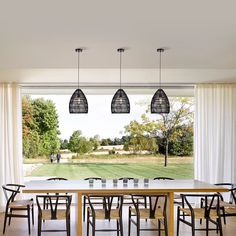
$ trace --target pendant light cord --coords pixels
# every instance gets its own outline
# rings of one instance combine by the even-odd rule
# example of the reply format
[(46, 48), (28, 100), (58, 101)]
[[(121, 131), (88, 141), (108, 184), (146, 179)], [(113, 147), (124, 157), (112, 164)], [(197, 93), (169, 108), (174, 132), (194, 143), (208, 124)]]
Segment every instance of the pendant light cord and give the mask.
[(162, 51), (160, 49), (159, 62), (159, 86), (161, 89), (161, 55)]
[(120, 90), (121, 88), (121, 70), (122, 56), (121, 55), (122, 51), (120, 49)]
[(80, 76), (79, 72), (80, 60), (80, 51), (78, 51), (78, 90), (79, 88), (79, 74)]

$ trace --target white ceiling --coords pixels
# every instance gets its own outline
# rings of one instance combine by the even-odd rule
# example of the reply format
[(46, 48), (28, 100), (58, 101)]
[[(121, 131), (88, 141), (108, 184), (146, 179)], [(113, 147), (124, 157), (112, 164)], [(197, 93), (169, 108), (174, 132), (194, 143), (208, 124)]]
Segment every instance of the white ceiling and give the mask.
[[(0, 80), (8, 80), (7, 78), (12, 76), (13, 80), (29, 81), (19, 71), (33, 69), (58, 69), (77, 68), (77, 56), (73, 49), (80, 47), (86, 48), (81, 56), (81, 68), (97, 68), (106, 70), (119, 67), (119, 57), (116, 49), (120, 47), (126, 47), (123, 58), (123, 67), (130, 69), (147, 69), (156, 68), (158, 64), (157, 48), (162, 47), (169, 49), (163, 54), (163, 68), (172, 69), (185, 69), (193, 71), (202, 70), (188, 79), (189, 83), (219, 81), (236, 81), (236, 0), (225, 1), (219, 0), (180, 0), (176, 1), (164, 0), (118, 0), (94, 0), (72, 0), (68, 1), (62, 0), (45, 0), (35, 1), (29, 0), (13, 1), (0, 0)], [(204, 80), (196, 78), (205, 70)], [(167, 82), (184, 82), (174, 79), (167, 79)], [(214, 70), (215, 77), (205, 77)], [(11, 69), (18, 69), (13, 76)], [(43, 79), (35, 74), (33, 78)], [(156, 77), (152, 76), (151, 81), (155, 81)], [(68, 80), (76, 81), (76, 77)], [(220, 71), (221, 78), (216, 74)], [(69, 78), (63, 78), (64, 83)], [(100, 82), (95, 77), (95, 81)], [(141, 77), (139, 82), (143, 81)]]

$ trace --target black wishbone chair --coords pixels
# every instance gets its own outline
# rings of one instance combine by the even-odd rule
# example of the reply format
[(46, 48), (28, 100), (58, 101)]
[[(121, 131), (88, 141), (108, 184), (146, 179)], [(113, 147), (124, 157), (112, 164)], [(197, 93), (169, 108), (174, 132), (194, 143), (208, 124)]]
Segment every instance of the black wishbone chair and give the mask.
[[(41, 236), (41, 232), (60, 232), (65, 231), (67, 232), (67, 236), (70, 236), (70, 209), (72, 197), (71, 195), (38, 195), (36, 196), (36, 200), (38, 207), (38, 236)], [(66, 229), (61, 230), (57, 229), (46, 230), (42, 230), (42, 221), (46, 221), (49, 220), (66, 220)], [(45, 209), (41, 207), (40, 202), (48, 202), (48, 209)], [(59, 205), (60, 200), (65, 202), (65, 204), (61, 205)]]
[[(181, 199), (180, 194), (176, 194), (175, 192), (174, 197), (174, 203), (180, 205), (181, 205)], [(166, 177), (161, 177), (163, 176), (159, 177), (156, 177), (152, 180), (174, 180), (174, 178)]]
[[(48, 178), (47, 181), (68, 181), (68, 179), (61, 177), (50, 177), (52, 178)], [(44, 209), (47, 209), (48, 207), (48, 202), (46, 198), (44, 200), (45, 202), (43, 204)], [(56, 196), (61, 195), (58, 193), (47, 193), (47, 195)], [(65, 201), (61, 201), (63, 202), (59, 202), (58, 204), (65, 204)], [(66, 192), (65, 194), (67, 194)], [(53, 201), (53, 198), (52, 199)]]
[(224, 211), (225, 211), (223, 216), (226, 217), (236, 216), (236, 188), (234, 188), (230, 189), (230, 190), (232, 198), (232, 202), (226, 205), (224, 205)]
[[(132, 200), (131, 195), (123, 195), (123, 204), (126, 205), (133, 205), (133, 201)], [(123, 177), (119, 178), (119, 181), (123, 181), (123, 184), (128, 184), (128, 182), (134, 180), (134, 178), (130, 177)], [(142, 203), (146, 208), (147, 206), (147, 200), (145, 196), (143, 196), (139, 195), (138, 198), (141, 204)]]
[[(166, 236), (168, 235), (167, 214), (166, 209), (167, 211), (167, 195), (163, 194), (149, 194), (145, 195), (132, 195), (133, 207), (129, 206), (129, 211), (128, 232), (128, 236), (132, 235), (131, 234), (131, 223), (133, 223), (137, 228), (137, 236), (139, 236), (140, 235), (140, 231), (158, 231), (158, 235), (160, 236), (162, 231), (164, 230)], [(155, 220), (157, 223), (158, 228), (141, 228), (140, 226), (141, 220)], [(149, 205), (148, 207), (144, 207), (139, 201), (139, 197), (141, 197), (144, 196), (149, 199)], [(161, 228), (161, 224), (163, 224), (164, 228), (164, 229)]]
[[(233, 197), (234, 196), (233, 191), (230, 190), (233, 189), (234, 185), (235, 184), (229, 183), (217, 183), (216, 186), (221, 186), (229, 189), (229, 191), (225, 193), (218, 193), (220, 197), (220, 204), (221, 216), (222, 216), (224, 220), (224, 224), (226, 224), (226, 214), (225, 209), (227, 208), (231, 208), (233, 206), (232, 204), (234, 200)], [(202, 199), (202, 207), (204, 204), (204, 199)], [(213, 206), (217, 205), (216, 204), (216, 202), (213, 202)]]
[[(177, 236), (179, 236), (179, 226), (180, 222), (186, 224), (191, 227), (192, 231), (192, 236), (195, 236), (195, 231), (198, 230), (205, 230), (207, 236), (209, 231), (215, 230), (220, 232), (220, 236), (223, 236), (222, 226), (220, 212), (220, 199), (219, 194), (181, 194), (182, 200), (182, 207), (178, 206), (177, 211)], [(203, 227), (197, 228), (195, 226), (195, 220), (205, 220), (206, 222), (206, 228), (201, 228)], [(199, 206), (193, 207), (189, 201), (189, 198), (193, 199), (198, 200), (199, 204)], [(209, 228), (209, 224), (210, 222), (216, 225), (216, 228)], [(203, 208), (200, 204), (202, 198), (206, 204), (205, 204)]]
[[(92, 228), (92, 235), (95, 236), (96, 231), (100, 232), (104, 231), (102, 232), (116, 231), (118, 236), (120, 235), (123, 236), (123, 226), (122, 215), (123, 199), (123, 195), (111, 194), (105, 194), (107, 195), (101, 194), (97, 195), (93, 194), (94, 195), (87, 195), (89, 206), (87, 209), (87, 236), (89, 236), (89, 231), (90, 225)], [(116, 220), (117, 227), (115, 230), (114, 228), (98, 229), (96, 227), (96, 220), (106, 220), (110, 221), (112, 220)], [(102, 198), (104, 203), (102, 207), (103, 208), (97, 209), (99, 208), (94, 208), (93, 202), (93, 198), (97, 199), (98, 198)]]
[[(32, 215), (32, 222), (34, 225), (34, 212), (33, 199), (19, 200), (15, 200), (16, 196), (20, 193), (21, 188), (25, 187), (24, 185), (14, 184), (7, 184), (2, 186), (7, 202), (6, 204), (4, 221), (3, 234), (5, 233), (7, 218), (9, 218), (8, 224), (9, 226), (11, 222), (11, 218), (27, 218), (28, 220), (28, 230), (29, 234), (31, 233), (30, 226), (30, 211)], [(26, 215), (20, 214), (16, 214), (15, 211), (26, 211), (27, 213)]]
[[(86, 207), (86, 205), (88, 205), (87, 195), (84, 195), (83, 198), (83, 221), (85, 221)], [(97, 199), (93, 199), (94, 202), (92, 203), (98, 205), (103, 205), (103, 199), (98, 197)], [(101, 178), (99, 177), (90, 177), (83, 179), (87, 181), (91, 180), (95, 181), (97, 180), (101, 181)]]

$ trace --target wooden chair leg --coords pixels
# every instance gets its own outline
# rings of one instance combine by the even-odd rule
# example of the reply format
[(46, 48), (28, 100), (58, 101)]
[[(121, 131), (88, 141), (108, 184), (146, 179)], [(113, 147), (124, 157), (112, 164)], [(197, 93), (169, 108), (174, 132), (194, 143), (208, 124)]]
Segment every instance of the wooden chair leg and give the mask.
[(87, 236), (89, 236), (89, 212), (87, 210)]
[(164, 224), (165, 236), (168, 236), (168, 230), (167, 219), (164, 219)]
[(96, 221), (95, 219), (91, 220), (93, 221), (92, 228), (92, 236), (95, 236), (95, 233)]
[(179, 236), (179, 229), (180, 219), (179, 221), (180, 217), (180, 207), (178, 207), (177, 210), (177, 236)]
[(3, 234), (5, 234), (6, 225), (7, 221), (8, 210), (6, 208), (5, 214), (4, 221)]
[(206, 236), (210, 235), (209, 234), (209, 219), (207, 217), (206, 222)]
[(41, 232), (42, 222), (42, 218), (41, 220), (40, 216), (38, 216), (38, 236), (41, 236)]
[(31, 214), (32, 212), (32, 223), (34, 226), (34, 205), (32, 205)]
[(223, 214), (224, 224), (226, 224), (226, 217), (225, 212), (225, 208), (224, 207), (222, 208)]
[(137, 236), (140, 236), (140, 220), (138, 216), (136, 217), (137, 221), (136, 224), (137, 222)]
[(83, 196), (83, 221), (85, 221), (85, 217), (86, 205), (86, 196)]
[(27, 208), (27, 212), (28, 224), (28, 229), (29, 235), (31, 233), (30, 230), (30, 207), (28, 204)]
[(158, 236), (162, 235), (161, 234), (161, 223), (159, 219), (158, 220)]
[(66, 219), (66, 226), (67, 236), (70, 236), (70, 214)]
[[(201, 198), (201, 203), (200, 207), (203, 208), (204, 208), (204, 199)], [(200, 224), (202, 224), (202, 219), (199, 220)], [(205, 202), (205, 204), (206, 204), (206, 203)]]
[(12, 212), (14, 210), (10, 209), (10, 213), (9, 217), (8, 224), (10, 227), (11, 220), (12, 216), (11, 218)]
[(129, 211), (128, 220), (128, 236), (130, 236), (131, 230), (131, 207), (129, 207)]
[(119, 220), (120, 226), (120, 235), (123, 236), (123, 220), (121, 216)]
[(220, 236), (223, 236), (223, 232), (222, 227), (221, 217), (219, 217), (217, 221), (218, 221), (219, 230), (220, 232)]
[(195, 236), (195, 221), (194, 217), (191, 217), (191, 224), (192, 228), (191, 226), (192, 230), (192, 236)]
[(119, 222), (120, 221), (116, 220), (117, 228), (117, 236), (119, 236), (119, 232), (120, 230), (119, 226)]

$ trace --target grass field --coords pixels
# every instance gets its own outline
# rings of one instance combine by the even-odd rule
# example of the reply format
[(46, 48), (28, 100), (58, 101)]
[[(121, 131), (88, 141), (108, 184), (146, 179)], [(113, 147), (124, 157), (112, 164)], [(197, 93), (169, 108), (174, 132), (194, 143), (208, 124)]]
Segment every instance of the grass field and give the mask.
[(115, 178), (124, 177), (147, 178), (153, 178), (159, 176), (163, 176), (175, 178), (186, 179), (193, 178), (193, 163), (169, 163), (167, 167), (163, 167), (163, 163), (61, 163), (59, 164), (45, 164), (39, 167), (33, 171), (30, 175), (33, 176), (51, 176), (64, 177), (70, 179), (79, 179), (89, 177)]

